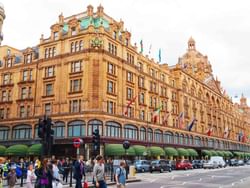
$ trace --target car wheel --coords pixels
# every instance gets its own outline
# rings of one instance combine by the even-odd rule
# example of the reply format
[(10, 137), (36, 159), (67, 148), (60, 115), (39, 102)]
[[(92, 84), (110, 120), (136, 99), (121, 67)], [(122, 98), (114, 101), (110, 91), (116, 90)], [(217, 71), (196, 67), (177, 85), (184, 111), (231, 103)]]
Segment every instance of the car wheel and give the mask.
[(161, 168), (160, 171), (160, 173), (163, 173), (164, 171), (165, 170)]
[(151, 174), (153, 171), (150, 171)]

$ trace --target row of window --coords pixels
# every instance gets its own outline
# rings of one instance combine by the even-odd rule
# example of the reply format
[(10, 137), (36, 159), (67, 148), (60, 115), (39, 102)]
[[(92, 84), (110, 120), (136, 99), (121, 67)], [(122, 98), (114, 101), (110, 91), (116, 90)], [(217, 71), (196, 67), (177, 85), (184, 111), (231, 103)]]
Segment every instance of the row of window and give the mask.
[[(64, 138), (66, 130), (68, 137), (72, 137), (91, 136), (95, 129), (99, 129), (100, 135), (110, 137), (130, 139), (144, 141), (153, 142), (157, 142), (169, 144), (173, 144), (188, 145), (200, 147), (206, 147), (226, 149), (236, 149), (240, 147), (244, 147), (243, 145), (226, 142), (221, 141), (213, 139), (202, 139), (201, 137), (176, 133), (169, 132), (167, 131), (163, 133), (160, 129), (154, 130), (150, 128), (146, 129), (147, 128), (142, 127), (138, 129), (135, 125), (127, 124), (122, 128), (121, 124), (111, 121), (106, 122), (104, 128), (102, 122), (98, 120), (92, 120), (88, 122), (88, 128), (84, 121), (77, 120), (70, 122), (67, 126), (67, 131), (66, 129), (65, 123), (60, 121), (55, 123), (55, 125), (53, 128), (55, 132), (55, 137), (60, 138)], [(32, 133), (32, 129), (30, 125), (18, 125), (13, 128), (11, 138), (13, 139), (31, 139), (33, 134)], [(11, 139), (9, 138), (10, 128), (1, 126), (0, 129), (0, 140), (6, 140)], [(35, 138), (38, 138), (37, 131), (38, 127), (36, 124), (35, 129)]]

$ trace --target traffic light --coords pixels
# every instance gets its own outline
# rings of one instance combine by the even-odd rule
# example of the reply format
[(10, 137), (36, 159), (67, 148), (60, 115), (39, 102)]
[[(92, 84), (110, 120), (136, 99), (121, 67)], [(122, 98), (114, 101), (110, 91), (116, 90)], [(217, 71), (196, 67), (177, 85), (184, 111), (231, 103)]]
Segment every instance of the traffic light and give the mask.
[(123, 148), (126, 150), (130, 148), (130, 142), (128, 141), (124, 141), (123, 144)]
[(93, 145), (94, 149), (94, 155), (98, 155), (100, 151), (100, 138), (99, 129), (95, 129), (93, 133), (92, 140)]
[(45, 137), (45, 126), (44, 121), (40, 118), (39, 117), (38, 128), (38, 137), (42, 139), (46, 138)]

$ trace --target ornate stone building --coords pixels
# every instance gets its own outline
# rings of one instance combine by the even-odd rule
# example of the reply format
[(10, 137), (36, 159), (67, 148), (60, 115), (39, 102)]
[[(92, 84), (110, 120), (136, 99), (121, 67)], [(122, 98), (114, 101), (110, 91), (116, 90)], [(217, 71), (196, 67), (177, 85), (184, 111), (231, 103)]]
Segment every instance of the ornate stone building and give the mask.
[(3, 5), (0, 3), (0, 46), (3, 39), (2, 28), (2, 26), (5, 18), (5, 14)]
[[(241, 105), (233, 104), (231, 99), (222, 91), (219, 80), (213, 77), (211, 64), (209, 63), (208, 58), (196, 50), (195, 41), (190, 37), (187, 51), (175, 66), (170, 67), (166, 64), (160, 64), (138, 52), (137, 46), (131, 44), (131, 33), (125, 29), (123, 21), (117, 21), (105, 14), (102, 6), (98, 6), (96, 13), (90, 4), (85, 12), (68, 17), (60, 15), (57, 23), (51, 26), (51, 34), (47, 39), (42, 35), (37, 46), (20, 50), (7, 46), (0, 46), (0, 59), (1, 63), (0, 72), (1, 77), (0, 94), (0, 144), (8, 146), (19, 143), (30, 145), (39, 142), (37, 131), (38, 118), (46, 114), (52, 117), (54, 123), (56, 151), (58, 155), (71, 155), (75, 150), (72, 146), (72, 138), (81, 137), (85, 143), (83, 149), (87, 156), (91, 156), (91, 145), (92, 133), (97, 127), (100, 131), (102, 144), (101, 152), (107, 143), (122, 143), (125, 139), (130, 140), (133, 145), (155, 146), (162, 147), (169, 146), (187, 148), (194, 148), (200, 151), (204, 149), (212, 149), (236, 151), (250, 151), (250, 144), (241, 137), (249, 135), (249, 108), (246, 103), (246, 99), (242, 96)], [(156, 107), (160, 109), (159, 116), (154, 120)], [(180, 114), (183, 114), (183, 123), (180, 127)], [(188, 126), (192, 123), (192, 127)]]

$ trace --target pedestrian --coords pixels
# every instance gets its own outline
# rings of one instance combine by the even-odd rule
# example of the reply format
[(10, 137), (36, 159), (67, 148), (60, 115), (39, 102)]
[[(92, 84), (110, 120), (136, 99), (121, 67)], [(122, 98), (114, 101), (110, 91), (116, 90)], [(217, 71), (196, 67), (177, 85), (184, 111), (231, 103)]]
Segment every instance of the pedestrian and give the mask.
[(15, 185), (17, 181), (16, 172), (15, 173), (16, 167), (15, 166), (11, 166), (10, 168), (10, 172), (8, 174), (6, 178), (7, 179), (7, 183), (9, 188), (15, 188)]
[(59, 171), (58, 164), (56, 160), (53, 160), (52, 163), (52, 175), (53, 173), (52, 186), (53, 188), (57, 188), (62, 187), (61, 183), (60, 182), (60, 176)]
[(69, 158), (66, 158), (66, 159), (63, 164), (62, 166), (63, 168), (63, 181), (66, 181), (67, 184), (68, 180), (68, 177), (70, 169), (70, 165)]
[(33, 183), (36, 178), (35, 172), (34, 171), (33, 166), (31, 163), (28, 167), (27, 176), (26, 183), (26, 187), (29, 188), (34, 188), (34, 184)]
[(99, 154), (96, 158), (96, 163), (93, 170), (93, 174), (95, 186), (98, 188), (107, 188), (106, 182), (105, 180), (105, 176), (104, 161), (103, 157), (100, 155)]
[(83, 158), (83, 155), (80, 155), (77, 161), (75, 162), (74, 167), (74, 179), (76, 180), (76, 184), (75, 188), (82, 188), (82, 184), (81, 182), (84, 175), (84, 181), (86, 176), (85, 174), (85, 170)]
[(3, 188), (3, 171), (2, 164), (0, 164), (0, 188)]
[(123, 161), (120, 162), (120, 167), (116, 169), (115, 176), (117, 187), (118, 188), (125, 188), (126, 180), (126, 171), (125, 166), (126, 168), (126, 163)]
[(36, 174), (37, 178), (35, 185), (36, 188), (51, 188), (52, 186), (52, 182), (49, 180), (52, 179), (52, 174), (50, 169), (49, 168), (48, 163), (48, 159), (45, 158), (45, 160), (44, 158), (41, 164), (39, 169), (38, 167), (35, 171), (35, 176)]

